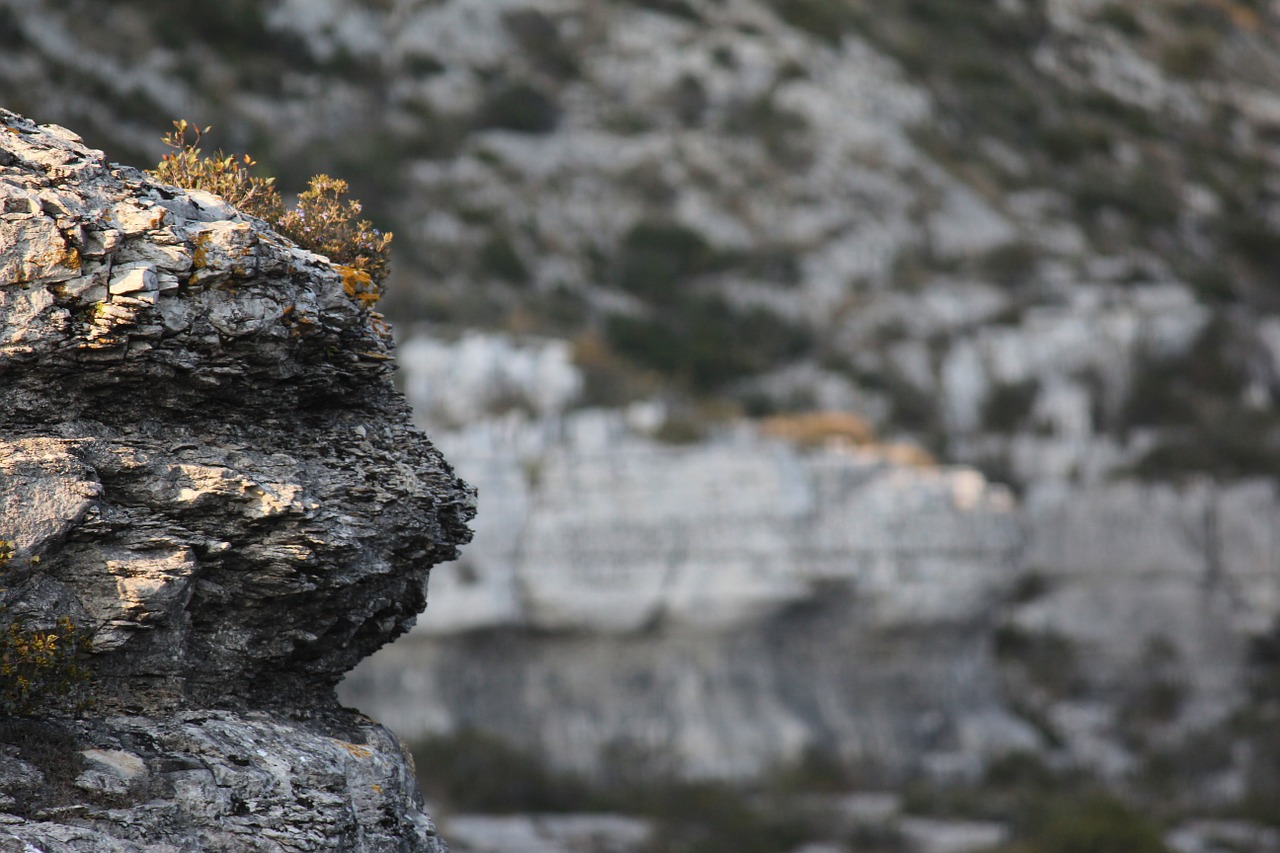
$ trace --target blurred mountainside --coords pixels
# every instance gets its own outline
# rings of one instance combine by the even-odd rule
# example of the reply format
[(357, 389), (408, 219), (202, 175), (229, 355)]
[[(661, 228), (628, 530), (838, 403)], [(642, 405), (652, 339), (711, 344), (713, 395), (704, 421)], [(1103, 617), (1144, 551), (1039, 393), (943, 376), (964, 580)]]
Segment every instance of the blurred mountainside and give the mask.
[(432, 577), (430, 609), (414, 633), (355, 672), (344, 695), (411, 738), (479, 727), (583, 773), (647, 766), (695, 777), (742, 778), (815, 753), (861, 771), (864, 784), (977, 780), (1001, 755), (1030, 753), (1054, 768), (1080, 766), (1181, 814), (1228, 809), (1280, 823), (1280, 563), (1280, 180), (1280, 10), (1261, 0), (229, 0), (217, 4), (0, 0), (0, 101), (41, 121), (59, 121), (127, 163), (154, 163), (171, 118), (216, 126), (204, 145), (251, 153), (287, 192), (319, 170), (347, 179), (377, 225), (395, 230), (396, 269), (383, 308), (399, 324), (404, 385), (421, 422), (480, 494), (475, 543)]
[(940, 457), (971, 462), (1019, 487), (1042, 477), (1093, 479), (1119, 470), (1162, 479), (1198, 471), (1228, 478), (1280, 468), (1280, 334), (1275, 160), (1280, 142), (1278, 21), (1267, 3), (1226, 0), (957, 2), (826, 0), (238, 0), (213, 4), (0, 0), (0, 94), (10, 108), (75, 127), (117, 159), (141, 165), (158, 159), (160, 134), (176, 116), (216, 127), (207, 145), (252, 153), (289, 190), (318, 170), (348, 178), (378, 224), (396, 228), (399, 275), (386, 306), (397, 321), (428, 321), (438, 335), (475, 327), (569, 338), (587, 384), (579, 403), (613, 405), (661, 392), (692, 407), (692, 419), (817, 408), (856, 409), (883, 434), (916, 439)]

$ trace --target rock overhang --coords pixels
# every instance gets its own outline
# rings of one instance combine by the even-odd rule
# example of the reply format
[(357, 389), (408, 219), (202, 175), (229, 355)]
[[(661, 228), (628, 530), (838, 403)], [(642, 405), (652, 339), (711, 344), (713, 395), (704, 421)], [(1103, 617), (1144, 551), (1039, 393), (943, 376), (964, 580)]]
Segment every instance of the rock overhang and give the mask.
[[(469, 540), (475, 495), (410, 420), (408, 406), (390, 382), (392, 344), (384, 321), (346, 292), (341, 270), (207, 193), (161, 185), (139, 170), (110, 164), (71, 132), (0, 110), (0, 638), (5, 666), (25, 667), (26, 687), (7, 676), (0, 692), (0, 846), (72, 851), (297, 850), (438, 852), (442, 850), (401, 748), (389, 731), (338, 704), (332, 688), (346, 670), (411, 626), (424, 605), (427, 573)], [(37, 661), (33, 641), (57, 651)]]
[(407, 405), (389, 381), (391, 342), (383, 320), (346, 294), (340, 269), (209, 194), (161, 185), (140, 171), (110, 164), (71, 133), (0, 111), (0, 273), (0, 442), (4, 443), (0, 501), (6, 508), (4, 538), (15, 540), (19, 565), (40, 558), (39, 570), (13, 575), (3, 598), (13, 605), (34, 587), (44, 591), (24, 605), (36, 622), (70, 614), (92, 630), (98, 668), (116, 685), (136, 674), (165, 683), (173, 701), (280, 696), (280, 679), (329, 689), (349, 666), (410, 626), (425, 603), (424, 584), (430, 565), (454, 557), (475, 507), (471, 493), (409, 420)]

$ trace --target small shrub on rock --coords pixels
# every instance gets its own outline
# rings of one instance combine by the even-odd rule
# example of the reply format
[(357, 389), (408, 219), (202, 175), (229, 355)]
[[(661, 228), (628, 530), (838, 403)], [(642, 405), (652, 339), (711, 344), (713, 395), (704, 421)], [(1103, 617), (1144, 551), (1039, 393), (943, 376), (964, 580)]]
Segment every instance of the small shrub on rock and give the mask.
[(380, 295), (381, 284), (389, 273), (389, 246), (393, 235), (375, 230), (369, 221), (356, 219), (363, 210), (359, 202), (345, 198), (349, 188), (345, 181), (321, 174), (311, 177), (308, 190), (300, 195), (297, 207), (284, 213), (274, 224), (279, 231), (302, 246), (327, 256), (341, 267), (348, 294), (368, 304), (376, 302)]
[(149, 174), (159, 180), (175, 186), (215, 193), (243, 212), (259, 218), (303, 248), (325, 255), (340, 268), (347, 294), (365, 305), (372, 305), (381, 296), (382, 286), (389, 272), (389, 249), (393, 235), (376, 230), (369, 221), (358, 218), (363, 209), (357, 200), (345, 198), (349, 188), (345, 181), (322, 174), (313, 176), (294, 209), (286, 209), (273, 178), (253, 177), (248, 170), (257, 163), (248, 155), (230, 156), (219, 150), (213, 157), (206, 157), (199, 146), (202, 136), (211, 129), (197, 127), (184, 120), (174, 121), (174, 129), (162, 139), (172, 149)]
[[(243, 212), (273, 223), (283, 212), (283, 203), (272, 178), (256, 178), (247, 171), (257, 163), (248, 154), (238, 157), (227, 155), (220, 150), (212, 157), (204, 157), (198, 143), (210, 127), (201, 128), (191, 125), (185, 119), (173, 122), (175, 129), (161, 138), (174, 151), (165, 155), (150, 174), (159, 180), (175, 186), (206, 191), (219, 196)], [(187, 142), (188, 130), (195, 138)]]
[(28, 627), (22, 620), (14, 620), (0, 635), (0, 714), (7, 716), (28, 716), (48, 699), (72, 696), (87, 677), (87, 671), (80, 662), (91, 646), (88, 638), (84, 637), (68, 617), (62, 617), (49, 629)]

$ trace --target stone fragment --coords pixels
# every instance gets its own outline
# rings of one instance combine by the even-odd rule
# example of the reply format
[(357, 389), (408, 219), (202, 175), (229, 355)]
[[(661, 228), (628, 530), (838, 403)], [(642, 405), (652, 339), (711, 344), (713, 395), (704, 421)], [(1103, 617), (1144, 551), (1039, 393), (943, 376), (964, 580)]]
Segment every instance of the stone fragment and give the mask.
[(113, 276), (108, 291), (113, 295), (135, 294), (141, 292), (154, 291), (158, 289), (158, 281), (154, 270), (147, 268), (132, 268)]

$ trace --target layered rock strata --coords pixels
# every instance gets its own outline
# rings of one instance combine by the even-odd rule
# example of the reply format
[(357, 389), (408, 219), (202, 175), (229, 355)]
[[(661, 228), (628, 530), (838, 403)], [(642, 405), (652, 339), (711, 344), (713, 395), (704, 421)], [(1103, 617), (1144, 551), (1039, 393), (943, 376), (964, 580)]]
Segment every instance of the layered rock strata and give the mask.
[[(6, 665), (32, 675), (25, 684), (10, 682), (0, 714), (0, 843), (48, 851), (440, 850), (398, 742), (384, 728), (338, 705), (332, 688), (348, 668), (412, 625), (424, 605), (427, 573), (468, 539), (474, 495), (410, 421), (407, 406), (389, 381), (390, 344), (381, 322), (344, 293), (342, 271), (208, 194), (162, 186), (138, 171), (109, 164), (72, 133), (0, 112), (0, 541), (0, 617)], [(32, 640), (54, 647), (43, 659), (32, 659)]]

